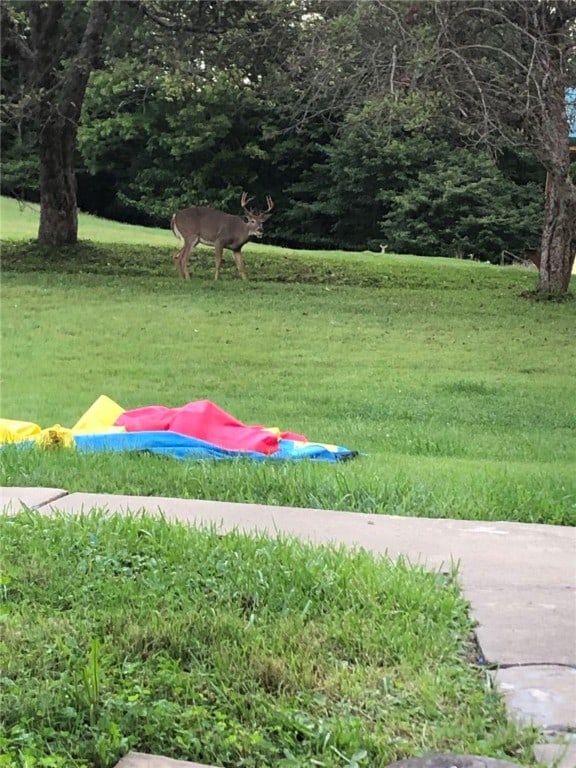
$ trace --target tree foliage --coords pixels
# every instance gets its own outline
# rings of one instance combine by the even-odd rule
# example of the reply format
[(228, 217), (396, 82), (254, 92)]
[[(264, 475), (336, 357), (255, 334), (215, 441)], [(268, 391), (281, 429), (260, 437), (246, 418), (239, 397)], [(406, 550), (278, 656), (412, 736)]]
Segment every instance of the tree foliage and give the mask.
[(85, 118), (80, 134), (80, 150), (90, 172), (112, 174), (117, 201), (150, 222), (165, 222), (174, 210), (187, 206), (192, 199), (200, 205), (228, 205), (239, 198), (242, 184), (254, 188), (267, 155), (262, 132), (254, 129), (264, 118), (259, 101), (249, 89), (237, 85), (229, 78), (219, 75), (199, 89), (188, 82), (178, 82), (162, 73), (143, 72), (139, 88), (146, 91), (141, 101), (134, 98), (133, 86), (124, 76), (133, 72), (139, 63), (128, 60), (111, 72), (100, 73), (95, 77), (85, 107)]
[[(571, 51), (576, 6), (566, 0), (448, 0), (407, 3), (399, 0), (268, 0), (169, 0), (18, 2), (3, 3), (3, 185), (8, 193), (41, 198), (43, 211), (50, 214), (41, 227), (41, 239), (64, 242), (75, 238), (75, 173), (81, 206), (99, 214), (141, 223), (165, 224), (175, 209), (199, 203), (237, 212), (242, 189), (260, 197), (270, 193), (278, 204), (266, 233), (278, 243), (292, 246), (387, 249), (498, 260), (503, 249), (518, 253), (542, 240), (541, 289), (557, 293), (567, 290), (575, 247), (576, 195), (570, 171), (564, 99), (565, 86), (575, 81)], [(66, 212), (59, 224), (57, 211)]]
[(452, 133), (472, 146), (483, 146), (497, 154), (504, 147), (525, 147), (541, 162), (548, 175), (541, 238), (540, 290), (561, 294), (568, 288), (576, 247), (576, 187), (571, 176), (565, 97), (567, 87), (575, 82), (574, 47), (576, 4), (570, 0), (448, 0), (413, 3), (378, 0), (369, 3), (350, 3), (342, 15), (327, 25), (319, 19), (309, 32), (305, 55), (293, 54), (284, 65), (298, 78), (304, 73), (295, 120), (303, 120), (315, 109), (329, 116), (334, 108), (362, 109), (367, 102), (401, 103), (412, 93), (437, 99)]

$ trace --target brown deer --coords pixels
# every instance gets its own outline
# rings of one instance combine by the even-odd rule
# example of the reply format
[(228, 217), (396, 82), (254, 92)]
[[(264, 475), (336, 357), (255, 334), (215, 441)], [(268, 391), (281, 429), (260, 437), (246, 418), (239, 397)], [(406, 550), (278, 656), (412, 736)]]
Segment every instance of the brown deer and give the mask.
[(184, 245), (173, 258), (180, 277), (189, 279), (188, 263), (191, 251), (198, 243), (214, 246), (215, 255), (215, 280), (218, 280), (224, 248), (232, 250), (235, 262), (242, 279), (246, 279), (241, 250), (250, 237), (262, 237), (264, 223), (269, 217), (274, 205), (272, 198), (267, 196), (267, 210), (257, 214), (246, 207), (252, 199), (243, 191), (241, 198), (241, 205), (246, 215), (246, 219), (207, 207), (193, 207), (177, 211), (171, 218), (171, 229), (176, 237), (183, 239)]

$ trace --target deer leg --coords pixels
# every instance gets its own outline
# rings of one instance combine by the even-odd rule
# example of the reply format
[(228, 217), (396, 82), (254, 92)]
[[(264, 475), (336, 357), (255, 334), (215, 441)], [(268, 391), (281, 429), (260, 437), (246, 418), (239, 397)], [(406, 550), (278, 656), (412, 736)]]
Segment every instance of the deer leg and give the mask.
[(179, 261), (179, 268), (181, 277), (187, 280), (191, 279), (190, 278), (188, 268), (188, 264), (191, 248), (187, 243), (182, 250)]
[(243, 280), (247, 279), (246, 273), (244, 267), (242, 254), (240, 250), (238, 250), (233, 252), (234, 259), (238, 270), (240, 275)]
[(182, 277), (182, 275), (180, 263), (180, 259), (183, 249), (182, 247), (173, 257), (174, 264), (177, 271), (179, 277)]
[(178, 263), (177, 264), (178, 271), (181, 277), (188, 280), (190, 277), (188, 269), (188, 263), (191, 251), (198, 242), (198, 238), (191, 240), (185, 240), (184, 246), (177, 256)]
[(223, 248), (221, 244), (217, 243), (214, 245), (215, 253), (215, 273), (214, 280), (218, 280), (222, 261), (223, 253)]

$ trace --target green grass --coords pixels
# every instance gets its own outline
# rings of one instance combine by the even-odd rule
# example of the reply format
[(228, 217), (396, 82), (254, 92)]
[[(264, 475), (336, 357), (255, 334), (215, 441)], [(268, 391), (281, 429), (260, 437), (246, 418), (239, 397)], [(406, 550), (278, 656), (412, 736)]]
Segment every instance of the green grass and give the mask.
[(82, 517), (48, 519), (32, 512), (0, 518), (0, 555), (2, 563), (2, 705), (0, 719), (0, 767), (109, 768), (130, 749), (236, 768), (327, 766), (385, 766), (397, 758), (432, 751), (458, 751), (507, 757), (529, 763), (535, 732), (520, 732), (506, 722), (504, 707), (481, 668), (469, 663), (476, 658), (466, 606), (451, 573), (445, 577), (368, 555), (289, 541), (194, 530), (157, 519), (108, 517), (96, 512)]
[[(111, 243), (126, 243), (144, 245), (172, 246), (175, 241), (168, 225), (165, 230), (153, 229), (141, 226), (126, 226), (91, 215), (82, 213), (79, 217), (79, 235), (80, 239)], [(32, 203), (20, 203), (16, 200), (0, 195), (0, 222), (1, 236), (3, 240), (18, 240), (35, 238), (38, 230), (40, 208), (38, 204)]]
[[(576, 524), (576, 419), (574, 333), (575, 305), (528, 301), (519, 295), (534, 284), (534, 271), (443, 259), (366, 254), (310, 253), (255, 246), (246, 257), (249, 273), (260, 278), (241, 283), (229, 258), (223, 280), (213, 283), (210, 251), (200, 250), (190, 282), (179, 281), (173, 272), (171, 233), (103, 222), (98, 235), (125, 243), (88, 243), (56, 252), (22, 240), (2, 244), (2, 417), (31, 420), (45, 427), (57, 423), (70, 427), (99, 394), (106, 393), (126, 408), (155, 404), (178, 406), (195, 399), (209, 398), (243, 421), (304, 433), (311, 439), (344, 445), (365, 454), (346, 466), (179, 462), (144, 456), (81, 456), (74, 452), (48, 453), (10, 449), (3, 452), (0, 480), (5, 485), (52, 485), (74, 490), (124, 492), (147, 495), (169, 495), (439, 517)], [(13, 201), (1, 201), (2, 233), (19, 214)], [(142, 245), (139, 237), (164, 238), (158, 246)], [(23, 238), (33, 233), (31, 221), (19, 231)]]
[[(292, 251), (259, 244), (245, 249), (250, 282), (240, 283), (228, 258), (223, 281), (213, 284), (211, 252), (200, 248), (190, 284), (176, 280), (171, 263), (176, 244), (169, 231), (129, 227), (80, 216), (81, 244), (55, 252), (30, 242), (38, 225), (33, 213), (1, 198), (2, 262), (2, 349), (1, 410), (4, 417), (71, 426), (99, 394), (106, 393), (127, 408), (209, 398), (244, 421), (278, 427), (361, 451), (363, 456), (345, 465), (183, 462), (142, 455), (82, 455), (72, 450), (3, 449), (0, 484), (273, 503), (409, 515), (576, 524), (574, 357), (574, 304), (529, 303), (519, 295), (535, 285), (534, 271), (415, 256)], [(97, 512), (78, 519), (43, 519), (33, 513), (0, 519), (3, 612), (0, 765), (108, 768), (130, 748), (229, 766), (383, 766), (402, 756), (449, 749), (507, 757), (529, 763), (534, 732), (519, 733), (507, 722), (502, 704), (473, 660), (472, 629), (455, 581), (369, 557), (279, 540), (194, 532), (156, 520), (107, 519)]]
[[(3, 454), (0, 478), (4, 485), (54, 485), (68, 489), (186, 496), (429, 516), (576, 523), (575, 448), (576, 402), (574, 396), (573, 305), (532, 304), (518, 298), (517, 286), (494, 289), (479, 283), (452, 291), (441, 286), (375, 288), (224, 281), (195, 280), (186, 285), (173, 278), (102, 277), (95, 275), (6, 272), (3, 277), (2, 328), (2, 415), (50, 426), (56, 422), (70, 427), (99, 394), (106, 393), (126, 408), (155, 404), (176, 405), (208, 397), (246, 423), (259, 423), (306, 434), (310, 439), (341, 444), (367, 454), (349, 464), (338, 466), (179, 463), (147, 457), (86, 457), (70, 453), (44, 454), (13, 449)], [(426, 276), (432, 282), (436, 266)]]

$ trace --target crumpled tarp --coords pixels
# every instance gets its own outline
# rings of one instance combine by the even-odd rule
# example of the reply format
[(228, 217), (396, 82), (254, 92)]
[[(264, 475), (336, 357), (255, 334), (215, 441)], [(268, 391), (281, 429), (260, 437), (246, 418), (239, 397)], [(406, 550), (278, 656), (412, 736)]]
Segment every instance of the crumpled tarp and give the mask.
[(182, 459), (226, 459), (242, 457), (259, 460), (267, 459), (288, 460), (308, 459), (331, 462), (353, 458), (357, 453), (341, 446), (311, 442), (305, 436), (272, 428), (245, 425), (210, 401), (206, 400), (191, 402), (179, 408), (152, 406), (127, 411), (103, 394), (95, 402), (70, 429), (57, 424), (45, 429), (31, 422), (0, 419), (0, 443), (37, 444), (43, 447), (55, 446), (72, 447), (84, 452), (145, 452)]
[(281, 439), (289, 439), (307, 443), (307, 438), (302, 435), (270, 429), (260, 426), (247, 426), (208, 400), (192, 401), (180, 408), (170, 408), (163, 406), (152, 406), (126, 411), (117, 418), (115, 424), (124, 427), (127, 432), (162, 431), (170, 431), (212, 443), (223, 449), (262, 453), (267, 455), (277, 452)]

